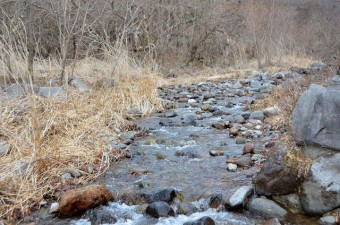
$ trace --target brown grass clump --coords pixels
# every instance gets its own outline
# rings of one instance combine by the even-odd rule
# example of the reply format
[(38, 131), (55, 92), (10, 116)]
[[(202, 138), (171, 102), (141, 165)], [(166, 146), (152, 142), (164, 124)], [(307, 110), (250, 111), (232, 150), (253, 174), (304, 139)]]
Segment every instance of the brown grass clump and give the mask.
[(297, 171), (298, 177), (301, 178), (305, 178), (308, 174), (311, 164), (312, 166), (312, 161), (308, 156), (304, 155), (300, 148), (296, 146), (292, 136), (289, 133), (288, 135), (284, 135), (281, 139), (285, 144), (287, 147), (287, 151), (285, 157), (285, 163), (290, 166)]
[[(9, 153), (4, 156), (0, 157), (0, 217), (7, 220), (20, 219), (32, 210), (38, 207), (38, 203), (42, 201), (44, 197), (54, 197), (54, 192), (73, 186), (86, 183), (96, 178), (106, 170), (110, 163), (110, 156), (119, 157), (121, 153), (108, 147), (109, 140), (118, 132), (125, 130), (133, 123), (127, 115), (128, 110), (134, 107), (140, 108), (144, 116), (152, 112), (162, 110), (162, 104), (157, 95), (157, 88), (161, 80), (156, 74), (152, 74), (149, 70), (138, 67), (129, 66), (131, 62), (119, 62), (121, 65), (112, 68), (112, 59), (100, 62), (88, 59), (82, 61), (75, 67), (75, 74), (94, 85), (99, 79), (104, 81), (112, 75), (112, 70), (116, 69), (113, 77), (116, 82), (114, 88), (94, 88), (89, 92), (83, 93), (70, 89), (66, 97), (44, 98), (33, 95), (28, 95), (19, 99), (9, 100), (1, 99), (0, 118), (0, 140), (10, 143), (11, 148)], [(82, 176), (69, 181), (62, 180), (61, 175), (69, 170), (78, 171)], [(36, 67), (45, 71), (45, 76), (51, 79), (55, 74), (54, 69), (43, 67)], [(90, 165), (93, 169), (93, 173), (87, 169)]]

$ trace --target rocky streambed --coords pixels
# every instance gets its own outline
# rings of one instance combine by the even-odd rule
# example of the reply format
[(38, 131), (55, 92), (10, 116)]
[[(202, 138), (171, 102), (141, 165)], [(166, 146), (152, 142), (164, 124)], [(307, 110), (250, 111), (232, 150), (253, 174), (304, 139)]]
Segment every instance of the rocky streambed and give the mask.
[[(37, 213), (37, 224), (150, 224), (281, 224), (319, 224), (319, 217), (303, 216), (299, 210), (295, 211), (283, 206), (284, 200), (262, 197), (256, 192), (253, 184), (255, 174), (261, 170), (269, 152), (282, 149), (276, 141), (286, 130), (274, 130), (266, 118), (280, 114), (279, 107), (269, 107), (262, 111), (251, 111), (248, 106), (258, 100), (269, 96), (275, 85), (300, 76), (296, 73), (280, 73), (274, 74), (254, 72), (251, 78), (232, 80), (166, 87), (159, 89), (159, 96), (164, 100), (167, 110), (136, 121), (139, 131), (132, 131), (121, 134), (111, 144), (112, 148), (128, 152), (127, 159), (114, 163), (106, 174), (98, 182), (106, 187), (114, 196), (115, 200), (104, 206), (88, 210), (81, 218), (55, 219), (55, 214), (46, 211)], [(272, 178), (274, 183), (280, 178), (282, 170), (278, 169), (276, 179)], [(290, 204), (296, 200), (296, 196), (291, 196)], [(265, 185), (271, 186), (270, 179)], [(273, 187), (279, 189), (285, 189), (285, 187)], [(288, 180), (287, 189), (290, 189)]]

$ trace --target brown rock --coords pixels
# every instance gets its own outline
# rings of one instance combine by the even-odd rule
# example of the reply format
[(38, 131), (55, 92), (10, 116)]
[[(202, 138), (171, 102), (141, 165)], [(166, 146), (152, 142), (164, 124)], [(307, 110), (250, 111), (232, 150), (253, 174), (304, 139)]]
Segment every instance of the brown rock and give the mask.
[(62, 196), (59, 203), (60, 207), (59, 210), (61, 216), (66, 217), (73, 216), (81, 213), (90, 208), (93, 208), (101, 205), (106, 204), (113, 199), (112, 194), (102, 185), (91, 185), (84, 188), (66, 191)]
[(239, 128), (234, 126), (235, 127), (230, 128), (230, 131), (229, 132), (230, 136), (237, 136), (239, 131)]
[(252, 153), (254, 153), (254, 144), (252, 142), (248, 142), (244, 145), (243, 150), (243, 154)]
[(244, 167), (250, 167), (252, 164), (251, 156), (248, 154), (244, 155), (243, 155), (237, 158), (232, 158), (227, 160), (227, 163), (233, 163), (239, 166)]
[(267, 196), (285, 195), (293, 193), (297, 191), (303, 181), (303, 177), (299, 176), (299, 172), (296, 166), (290, 163), (287, 163), (287, 148), (284, 144), (277, 142), (273, 148), (273, 153), (268, 157), (260, 171), (254, 178), (253, 180), (257, 194)]
[(226, 125), (222, 122), (218, 123), (216, 123), (212, 124), (212, 127), (216, 129), (221, 129), (219, 130), (224, 129), (226, 128)]

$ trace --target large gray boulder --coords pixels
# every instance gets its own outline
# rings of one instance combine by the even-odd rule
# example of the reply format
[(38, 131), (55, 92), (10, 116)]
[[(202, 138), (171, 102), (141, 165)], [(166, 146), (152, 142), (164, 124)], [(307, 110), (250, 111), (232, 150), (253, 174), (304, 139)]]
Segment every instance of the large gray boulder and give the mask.
[(267, 161), (264, 164), (260, 172), (254, 177), (253, 182), (255, 186), (255, 190), (257, 194), (267, 196), (283, 195), (290, 194), (296, 192), (298, 188), (302, 182), (302, 177), (300, 177), (297, 168), (289, 164), (286, 159), (286, 145), (276, 143), (275, 145), (276, 151), (268, 157)]
[(340, 151), (340, 88), (327, 88), (313, 84), (310, 88), (303, 93), (297, 103), (293, 111), (292, 118), (292, 132), (294, 137), (298, 144), (303, 145), (316, 145)]
[(302, 188), (300, 195), (300, 200), (303, 211), (309, 214), (322, 214), (330, 211), (336, 208), (340, 207), (340, 152), (334, 155), (321, 157), (314, 162), (311, 167), (307, 180), (303, 183)]

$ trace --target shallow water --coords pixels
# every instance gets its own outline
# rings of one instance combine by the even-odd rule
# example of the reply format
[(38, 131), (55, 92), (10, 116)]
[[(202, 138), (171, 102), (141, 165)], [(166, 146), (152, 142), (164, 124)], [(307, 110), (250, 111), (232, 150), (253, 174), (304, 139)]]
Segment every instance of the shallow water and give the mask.
[[(149, 217), (137, 212), (136, 210), (138, 206), (128, 206), (124, 204), (120, 203), (110, 203), (110, 205), (102, 208), (108, 210), (113, 214), (117, 216), (118, 220), (114, 225), (182, 225), (186, 222), (193, 221), (205, 216), (211, 217), (217, 224), (224, 225), (249, 225), (254, 224), (255, 221), (250, 220), (244, 216), (240, 215), (232, 214), (228, 212), (217, 212), (213, 209), (209, 209), (203, 212), (198, 212), (193, 214), (189, 216), (181, 215), (175, 217), (163, 218), (156, 219)], [(79, 220), (75, 220), (70, 222), (71, 225), (91, 225), (90, 221), (86, 219), (81, 219)]]

